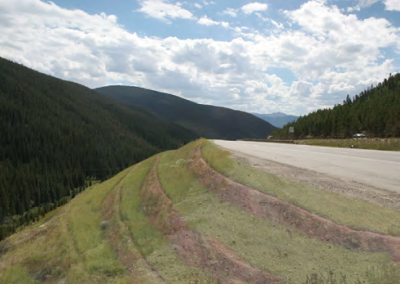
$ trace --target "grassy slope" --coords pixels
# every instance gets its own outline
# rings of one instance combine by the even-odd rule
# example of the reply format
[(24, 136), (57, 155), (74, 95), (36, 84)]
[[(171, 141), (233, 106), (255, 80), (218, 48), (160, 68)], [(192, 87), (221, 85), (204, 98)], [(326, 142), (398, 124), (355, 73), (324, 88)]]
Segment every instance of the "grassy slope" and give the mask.
[(266, 137), (268, 133), (276, 128), (267, 122), (259, 118), (247, 113), (226, 108), (199, 104), (193, 102), (173, 95), (158, 92), (135, 87), (119, 86), (110, 86), (96, 89), (97, 92), (128, 103), (142, 106), (152, 111), (166, 120), (171, 121), (192, 131), (203, 137), (218, 139), (264, 138)]
[(350, 199), (344, 196), (305, 185), (269, 174), (253, 168), (246, 164), (229, 159), (230, 152), (223, 151), (208, 142), (203, 145), (203, 152), (207, 161), (213, 168), (236, 181), (254, 188), (283, 200), (287, 201), (307, 210), (315, 213), (321, 216), (357, 229), (364, 229), (394, 235), (400, 235), (400, 216), (399, 212), (362, 201)]
[[(166, 283), (189, 283), (194, 280), (200, 283), (210, 283), (211, 277), (208, 273), (188, 265), (176, 255), (167, 238), (154, 227), (143, 211), (140, 192), (147, 174), (157, 160), (153, 157), (122, 172), (110, 180), (94, 186), (79, 195), (69, 203), (39, 222), (10, 237), (0, 245), (0, 283), (38, 283), (45, 278), (48, 283), (56, 283), (64, 278), (67, 283), (160, 283), (162, 278)], [(379, 283), (365, 276), (369, 269), (390, 263), (390, 257), (384, 253), (372, 253), (360, 252), (308, 238), (301, 233), (270, 222), (266, 219), (259, 219), (220, 199), (201, 185), (187, 167), (191, 160), (191, 155), (198, 142), (194, 142), (174, 151), (163, 152), (157, 166), (160, 183), (176, 209), (191, 228), (207, 236), (213, 237), (235, 252), (240, 258), (255, 267), (279, 276), (289, 283), (304, 283), (306, 276), (316, 272), (333, 272), (347, 274), (348, 283), (354, 283), (354, 279), (368, 279), (367, 283)], [(355, 201), (317, 189), (308, 187), (277, 177), (265, 174), (230, 159), (228, 154), (203, 140), (203, 155), (213, 167), (239, 181), (248, 184), (319, 214), (351, 225), (366, 219), (360, 226), (376, 231), (389, 232), (390, 226), (399, 224), (399, 213), (362, 202)], [(100, 223), (106, 219), (110, 225), (102, 231)], [(349, 212), (344, 212), (347, 206), (358, 204)], [(133, 272), (125, 266), (127, 260)]]
[(400, 139), (398, 138), (380, 139), (382, 138), (372, 138), (368, 139), (319, 139), (299, 140), (294, 143), (309, 145), (315, 145), (331, 147), (348, 148), (352, 146), (353, 148), (366, 149), (378, 150), (395, 151), (400, 151)]
[[(207, 235), (213, 236), (232, 249), (243, 259), (254, 266), (273, 273), (290, 282), (297, 283), (306, 279), (306, 275), (310, 274), (316, 271), (333, 271), (346, 274), (349, 280), (354, 280), (364, 274), (369, 268), (389, 261), (386, 255), (381, 253), (359, 253), (347, 250), (341, 247), (327, 244), (316, 240), (312, 240), (293, 230), (289, 235), (286, 227), (273, 224), (267, 220), (260, 220), (227, 203), (223, 202), (199, 184), (185, 166), (195, 145), (191, 144), (177, 151), (170, 151), (162, 155), (159, 167), (160, 180), (166, 192), (174, 202), (177, 209), (193, 227)], [(203, 148), (214, 151), (214, 156), (223, 152), (209, 144)], [(221, 161), (221, 155), (217, 160)], [(228, 160), (222, 156), (222, 160)]]

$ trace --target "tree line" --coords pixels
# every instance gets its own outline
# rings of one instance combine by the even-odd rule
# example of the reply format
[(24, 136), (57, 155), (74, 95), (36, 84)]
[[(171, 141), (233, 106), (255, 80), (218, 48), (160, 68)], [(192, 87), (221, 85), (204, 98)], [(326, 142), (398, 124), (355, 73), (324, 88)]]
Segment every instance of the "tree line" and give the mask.
[(0, 57), (0, 239), (14, 232), (18, 226), (37, 220), (42, 215), (63, 203), (84, 189), (93, 180), (105, 180), (127, 167), (161, 151), (176, 148), (197, 137), (193, 133), (183, 128), (163, 120), (142, 108), (132, 105), (128, 106), (99, 94), (83, 86), (45, 75)]
[[(385, 137), (400, 137), (400, 73), (390, 76), (382, 82), (375, 86), (372, 86), (351, 98), (348, 94), (342, 104), (338, 104), (330, 109), (321, 109), (304, 116), (299, 117), (297, 121), (287, 124), (281, 129), (273, 131), (269, 134), (277, 138), (289, 138), (287, 137), (302, 138), (312, 137), (327, 138), (331, 137), (342, 138), (350, 137), (356, 133), (363, 133), (368, 136)], [(289, 133), (289, 127), (294, 127), (294, 134)]]

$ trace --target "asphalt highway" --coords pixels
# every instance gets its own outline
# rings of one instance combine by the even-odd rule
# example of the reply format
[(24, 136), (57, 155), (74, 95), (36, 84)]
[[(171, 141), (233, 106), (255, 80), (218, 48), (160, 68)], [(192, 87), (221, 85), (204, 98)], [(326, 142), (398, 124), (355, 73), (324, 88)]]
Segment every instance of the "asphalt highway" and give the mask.
[(392, 151), (381, 151), (346, 148), (337, 148), (314, 146), (273, 143), (269, 142), (265, 143), (259, 142), (237, 141), (213, 140), (217, 145), (233, 152), (240, 152), (244, 154), (252, 156), (318, 172), (343, 180), (348, 180), (400, 193), (400, 152)]

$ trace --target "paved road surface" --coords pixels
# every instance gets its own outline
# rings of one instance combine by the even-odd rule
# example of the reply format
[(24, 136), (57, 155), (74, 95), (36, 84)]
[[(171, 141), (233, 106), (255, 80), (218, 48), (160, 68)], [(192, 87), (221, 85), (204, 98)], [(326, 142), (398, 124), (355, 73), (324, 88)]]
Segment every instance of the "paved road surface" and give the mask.
[(382, 151), (342, 148), (335, 148), (314, 146), (298, 145), (275, 143), (266, 143), (242, 141), (235, 141), (213, 140), (216, 144), (231, 151), (238, 152), (264, 159), (273, 161), (326, 174), (344, 180), (349, 180), (370, 185), (379, 188), (394, 191), (400, 194), (400, 152), (388, 151)]

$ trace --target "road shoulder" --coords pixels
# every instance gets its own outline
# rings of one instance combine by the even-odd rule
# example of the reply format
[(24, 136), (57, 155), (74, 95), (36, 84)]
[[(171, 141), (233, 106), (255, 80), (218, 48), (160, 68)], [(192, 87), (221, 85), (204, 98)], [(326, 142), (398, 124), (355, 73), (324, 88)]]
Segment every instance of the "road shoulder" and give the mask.
[(259, 158), (239, 152), (234, 152), (231, 150), (225, 149), (233, 153), (232, 158), (268, 173), (272, 174), (291, 180), (304, 184), (344, 195), (351, 198), (366, 201), (381, 206), (400, 211), (400, 194), (387, 190), (381, 189), (371, 186), (351, 181), (338, 179), (325, 174), (317, 173), (317, 172), (279, 163), (274, 161), (267, 160)]

